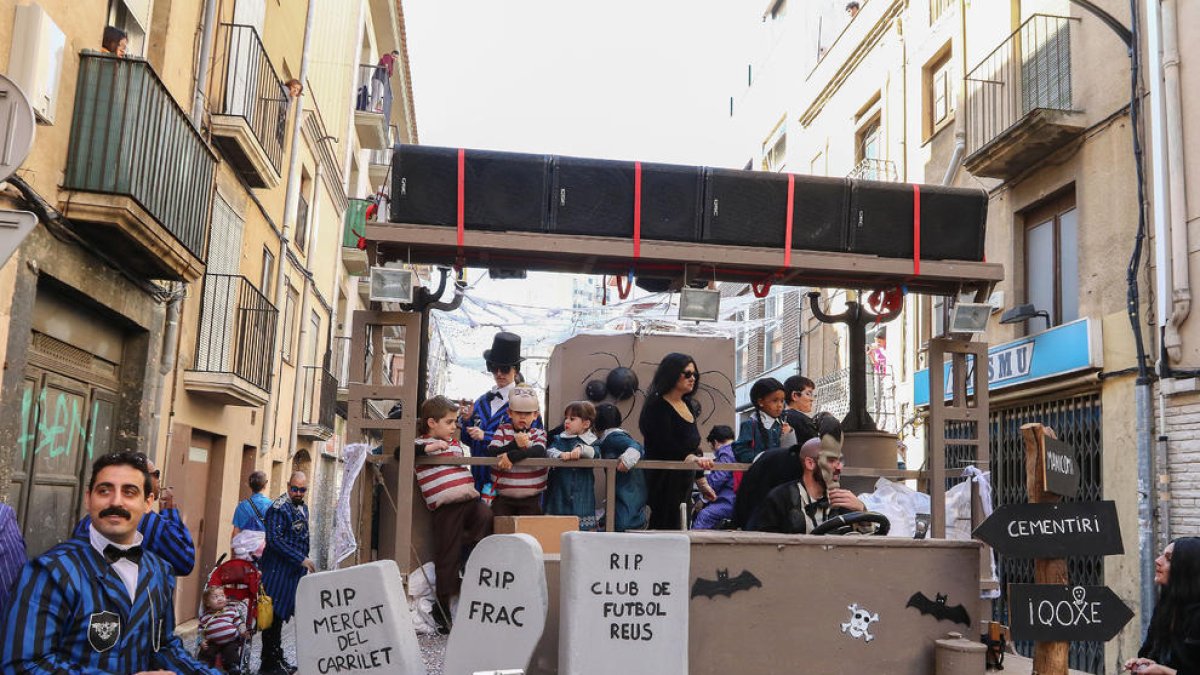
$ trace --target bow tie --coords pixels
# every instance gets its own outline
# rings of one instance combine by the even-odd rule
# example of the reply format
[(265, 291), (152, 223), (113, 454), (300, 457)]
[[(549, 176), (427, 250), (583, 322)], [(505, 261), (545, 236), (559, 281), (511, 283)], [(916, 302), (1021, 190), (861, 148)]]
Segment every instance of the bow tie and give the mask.
[(821, 509), (828, 509), (829, 505), (828, 497), (823, 497), (804, 506), (805, 513), (810, 517), (815, 517), (816, 512)]
[(493, 391), (486, 394), (486, 401), (490, 403), (494, 399), (503, 399), (503, 394), (499, 391)]
[(143, 554), (143, 550), (142, 546), (133, 546), (126, 549), (121, 549), (111, 543), (104, 548), (104, 558), (111, 564), (115, 563), (121, 559), (126, 558), (135, 564), (139, 564)]

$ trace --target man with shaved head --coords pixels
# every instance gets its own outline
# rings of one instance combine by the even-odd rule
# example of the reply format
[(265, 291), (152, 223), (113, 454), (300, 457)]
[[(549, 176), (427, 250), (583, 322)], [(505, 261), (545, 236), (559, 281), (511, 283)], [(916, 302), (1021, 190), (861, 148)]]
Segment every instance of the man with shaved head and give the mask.
[(294, 471), (288, 482), (287, 491), (272, 503), (265, 516), (266, 544), (261, 563), (265, 591), (273, 600), (274, 620), (271, 626), (263, 631), (262, 653), (260, 673), (264, 675), (296, 672), (294, 668), (286, 663), (281, 644), (282, 624), (293, 616), (295, 605), (295, 595), (301, 576), (317, 570), (309, 556), (309, 513), (304, 501), (307, 491), (307, 476), (301, 471)]
[(811, 531), (826, 520), (840, 513), (865, 510), (864, 504), (850, 491), (840, 487), (839, 482), (843, 464), (841, 444), (826, 437), (810, 439), (801, 446), (799, 456), (802, 466), (802, 475), (799, 481), (790, 481), (772, 489), (752, 518), (749, 530), (793, 534), (802, 534)]

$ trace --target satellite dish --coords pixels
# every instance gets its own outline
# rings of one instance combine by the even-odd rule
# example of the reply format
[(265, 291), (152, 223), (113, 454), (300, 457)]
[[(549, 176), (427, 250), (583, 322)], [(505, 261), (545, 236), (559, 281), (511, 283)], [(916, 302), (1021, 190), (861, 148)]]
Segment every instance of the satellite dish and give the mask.
[(36, 125), (33, 110), (26, 95), (11, 79), (0, 74), (0, 181), (6, 180), (22, 165), (32, 149)]

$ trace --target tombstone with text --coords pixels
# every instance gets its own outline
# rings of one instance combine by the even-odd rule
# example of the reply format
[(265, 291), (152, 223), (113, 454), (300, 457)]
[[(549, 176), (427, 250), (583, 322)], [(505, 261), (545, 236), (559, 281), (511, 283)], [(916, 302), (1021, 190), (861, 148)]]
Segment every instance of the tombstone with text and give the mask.
[(398, 567), (393, 560), (383, 560), (338, 570), (306, 575), (301, 579), (296, 598), (296, 626), (297, 664), (301, 673), (322, 675), (329, 674), (403, 673), (407, 675), (424, 675), (426, 671), (421, 658)]
[(688, 634), (690, 539), (684, 534), (629, 534), (570, 532), (563, 534), (560, 609), (559, 672), (568, 675), (624, 675), (651, 671), (663, 675), (683, 675), (688, 672)]
[(480, 542), (472, 552), (464, 574), (462, 588), (447, 648), (445, 667), (445, 675), (471, 675), (476, 672), (525, 671), (544, 630), (548, 608), (548, 599), (542, 549), (535, 538), (526, 534), (491, 535)]

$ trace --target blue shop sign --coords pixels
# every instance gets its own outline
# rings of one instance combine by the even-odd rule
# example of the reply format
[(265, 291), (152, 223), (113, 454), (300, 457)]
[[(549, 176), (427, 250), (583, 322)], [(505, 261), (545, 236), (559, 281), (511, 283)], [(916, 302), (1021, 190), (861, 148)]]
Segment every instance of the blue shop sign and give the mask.
[[(991, 347), (988, 351), (988, 382), (990, 391), (1082, 370), (1100, 367), (1100, 347), (1099, 334), (1094, 334), (1092, 320), (1085, 318), (1067, 324), (1061, 325), (1029, 337)], [(929, 369), (916, 372), (914, 378), (914, 403), (919, 406), (929, 404)], [(948, 399), (950, 388), (950, 362), (944, 364), (943, 374)]]

